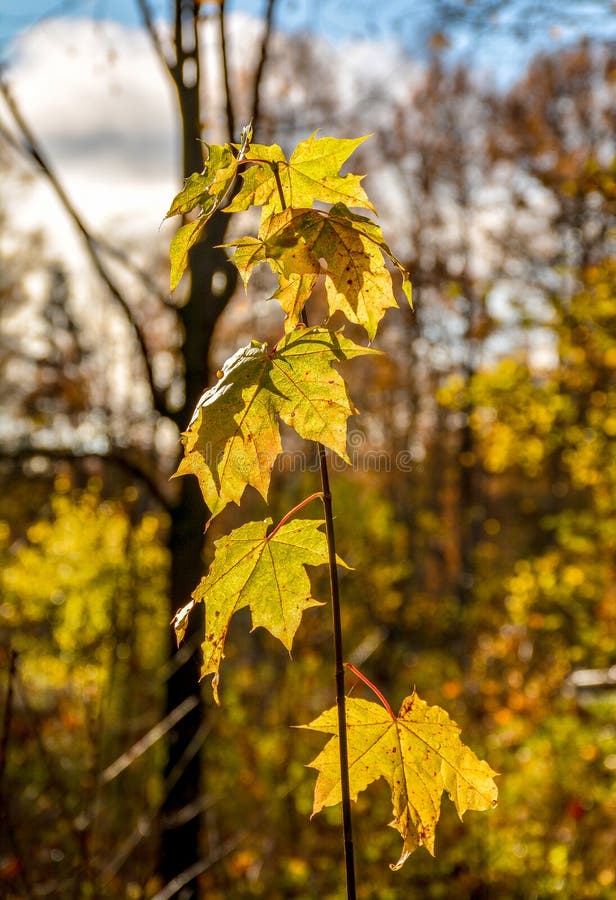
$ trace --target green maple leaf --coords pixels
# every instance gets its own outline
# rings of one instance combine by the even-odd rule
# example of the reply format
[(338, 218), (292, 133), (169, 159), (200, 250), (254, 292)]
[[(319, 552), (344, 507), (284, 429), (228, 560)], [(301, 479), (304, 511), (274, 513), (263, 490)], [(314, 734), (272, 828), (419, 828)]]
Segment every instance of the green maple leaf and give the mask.
[(221, 206), (236, 177), (238, 168), (250, 146), (251, 131), (249, 127), (243, 131), (241, 145), (207, 145), (208, 158), (201, 173), (194, 173), (186, 179), (183, 188), (175, 197), (164, 218), (169, 218), (176, 215), (185, 215), (197, 209), (199, 214), (196, 220), (179, 228), (170, 245), (170, 287), (172, 291), (177, 287), (187, 267), (189, 251), (199, 240), (207, 222)]
[(269, 536), (265, 533), (272, 522), (268, 519), (261, 522), (249, 522), (217, 541), (215, 557), (210, 569), (193, 594), (190, 602), (176, 614), (174, 622), (178, 643), (183, 639), (189, 614), (196, 602), (203, 602), (205, 606), (205, 639), (202, 645), (203, 657), (201, 676), (213, 675), (212, 684), (215, 701), (219, 703), (218, 687), (220, 665), (224, 655), (224, 645), (230, 621), (235, 612), (245, 607), (250, 608), (253, 628), (264, 627), (290, 650), (305, 609), (322, 604), (312, 597), (310, 582), (305, 567), (328, 564), (327, 538), (320, 528), (324, 523), (318, 520), (298, 519), (279, 525)]
[[(439, 817), (442, 791), (447, 791), (461, 817), (468, 810), (487, 810), (496, 805), (497, 789), (493, 779), (495, 773), (485, 761), (480, 760), (459, 738), (460, 729), (439, 706), (428, 706), (415, 692), (404, 700), (397, 716), (379, 704), (361, 699), (346, 698), (346, 711), (350, 792), (353, 800), (372, 782), (383, 777), (391, 787), (394, 818), (390, 824), (400, 832), (404, 842), (400, 859), (390, 867), (398, 870), (414, 850), (423, 844), (433, 855), (436, 825)], [(308, 725), (302, 727), (334, 735), (322, 751), (309, 765), (319, 771), (315, 788), (313, 816), (323, 808), (341, 803), (339, 748), (337, 708), (326, 711)]]
[(333, 368), (333, 364), (376, 351), (358, 345), (342, 335), (323, 328), (299, 328), (286, 336), (273, 348), (255, 341), (241, 349), (226, 362), (219, 382), (202, 396), (184, 437), (185, 455), (176, 474), (181, 475), (191, 473), (197, 476), (206, 503), (213, 518), (230, 502), (239, 503), (246, 486), (253, 485), (266, 500), (273, 465), (282, 448), (279, 429), (280, 418), (303, 438), (324, 444), (346, 460), (346, 430), (348, 416), (356, 412), (351, 402), (342, 376)]
[(243, 186), (226, 211), (233, 212), (247, 209), (252, 205), (263, 206), (263, 218), (286, 207), (311, 207), (314, 200), (333, 204), (342, 202), (349, 206), (374, 209), (360, 183), (363, 176), (352, 175), (340, 176), (338, 172), (346, 160), (367, 136), (354, 139), (340, 139), (328, 137), (316, 138), (314, 134), (308, 139), (299, 143), (288, 161), (280, 147), (275, 144), (269, 146), (252, 144), (245, 157), (246, 161), (254, 163), (242, 173)]
[(328, 212), (302, 208), (290, 208), (270, 216), (261, 226), (258, 237), (245, 237), (224, 246), (236, 246), (233, 260), (246, 284), (255, 266), (265, 261), (281, 279), (280, 289), (274, 294), (287, 314), (286, 330), (294, 327), (319, 275), (323, 273), (330, 315), (339, 310), (353, 323), (363, 325), (372, 339), (385, 310), (396, 305), (391, 276), (385, 264), (386, 257), (402, 273), (404, 293), (411, 303), (410, 284), (406, 270), (393, 254), (384, 240), (380, 227), (369, 219), (353, 213), (343, 204), (338, 203)]
[(207, 145), (208, 153), (208, 158), (201, 173), (194, 173), (186, 179), (182, 190), (177, 194), (165, 216), (167, 218), (177, 215), (185, 215), (200, 206), (202, 213), (207, 213), (228, 189), (237, 171), (238, 160), (233, 154), (230, 144), (224, 145)]

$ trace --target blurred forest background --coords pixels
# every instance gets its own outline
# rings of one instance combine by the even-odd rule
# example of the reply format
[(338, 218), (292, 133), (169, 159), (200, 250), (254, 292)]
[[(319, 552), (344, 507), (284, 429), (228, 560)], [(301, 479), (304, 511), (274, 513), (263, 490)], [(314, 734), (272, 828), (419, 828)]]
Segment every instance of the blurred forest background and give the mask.
[[(199, 138), (223, 143), (254, 115), (256, 139), (290, 148), (314, 130), (344, 138), (373, 133), (351, 161), (380, 212), (384, 235), (412, 275), (416, 310), (390, 311), (378, 343), (388, 355), (348, 368), (359, 417), (351, 421), (351, 467), (333, 464), (339, 553), (355, 569), (342, 577), (346, 657), (380, 685), (395, 708), (414, 686), (427, 701), (444, 706), (463, 729), (463, 739), (499, 773), (500, 806), (460, 822), (445, 798), (435, 859), (420, 849), (398, 874), (388, 870), (399, 851), (386, 785), (374, 783), (354, 807), (359, 897), (386, 900), (417, 898), (616, 898), (616, 262), (614, 257), (616, 81), (613, 4), (481, 0), (433, 2), (428, 20), (412, 14), (427, 5), (386, 0), (359, 20), (333, 0), (313, 5), (331, 34), (283, 29), (291, 4), (267, 0), (261, 17), (234, 12), (232, 3), (175, 2), (167, 26), (143, 0), (135, 0), (135, 13), (168, 82), (180, 158), (157, 216), (160, 221), (183, 175), (202, 168)], [(226, 357), (252, 337), (275, 340), (281, 328), (266, 274), (257, 272), (246, 296), (219, 249), (229, 221), (219, 216), (191, 260), (192, 273), (170, 299), (166, 255), (170, 230), (134, 236), (120, 198), (113, 224), (95, 229), (88, 217), (89, 195), (71, 196), (43, 139), (19, 98), (19, 50), (1, 70), (0, 167), (6, 190), (0, 212), (0, 896), (8, 898), (341, 898), (343, 879), (338, 808), (309, 821), (315, 773), (304, 767), (322, 745), (318, 737), (288, 727), (309, 721), (334, 698), (328, 611), (308, 611), (290, 662), (280, 645), (236, 615), (227, 643), (221, 709), (197, 688), (198, 630), (177, 653), (168, 625), (211, 557), (211, 539), (202, 547), (205, 511), (192, 479), (168, 480), (177, 462), (178, 437), (204, 387)], [(270, 498), (276, 516), (319, 487), (308, 448), (288, 442)], [(251, 509), (221, 515), (217, 534), (266, 511), (254, 495)], [(42, 182), (55, 197), (57, 220), (29, 200)], [(61, 34), (69, 19), (38, 21), (31, 32)], [(52, 239), (64, 220), (73, 231), (64, 255)], [(540, 33), (546, 40), (527, 61), (515, 54)], [(105, 50), (109, 73), (116, 64), (110, 30)], [(327, 585), (316, 578), (316, 597), (327, 598)], [(146, 134), (138, 163), (147, 170)]]

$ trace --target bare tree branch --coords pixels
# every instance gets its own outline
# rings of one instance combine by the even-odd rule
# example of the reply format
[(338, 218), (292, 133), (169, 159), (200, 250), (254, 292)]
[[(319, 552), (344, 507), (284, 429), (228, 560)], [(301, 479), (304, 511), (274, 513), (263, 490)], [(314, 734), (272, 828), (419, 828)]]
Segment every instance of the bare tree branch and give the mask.
[(273, 24), (274, 9), (276, 4), (276, 0), (268, 0), (265, 20), (265, 24), (261, 48), (261, 52), (259, 61), (255, 75), (251, 118), (255, 134), (257, 131), (259, 118), (261, 110), (261, 92), (264, 69), (267, 61)]
[(38, 458), (42, 458), (54, 461), (79, 462), (84, 462), (88, 460), (96, 460), (116, 465), (127, 472), (131, 477), (141, 481), (151, 495), (159, 504), (163, 510), (170, 512), (172, 508), (171, 490), (167, 495), (157, 479), (158, 471), (154, 465), (151, 472), (142, 459), (137, 459), (135, 454), (132, 458), (130, 448), (111, 448), (107, 453), (81, 452), (72, 448), (39, 448), (30, 446), (7, 449), (0, 447), (0, 460), (5, 460), (17, 464)]
[[(91, 239), (96, 248), (121, 262), (125, 269), (137, 276), (145, 288), (151, 292), (162, 305), (168, 305), (168, 294), (164, 293), (154, 279), (142, 268), (136, 263), (120, 248), (97, 236), (91, 235)], [(30, 148), (19, 142), (15, 136), (0, 122), (0, 135), (14, 151), (28, 160), (32, 159)]]
[(152, 13), (147, 0), (137, 0), (137, 4), (141, 14), (145, 29), (148, 33), (153, 45), (155, 52), (163, 66), (170, 74), (175, 66), (174, 61), (168, 57), (163, 46), (158, 33), (154, 24)]
[(225, 96), (225, 103), (228, 137), (228, 141), (233, 142), (235, 135), (235, 119), (234, 115), (232, 94), (230, 86), (228, 55), (226, 40), (225, 15), (225, 4), (226, 0), (221, 0), (220, 4), (219, 19), (220, 42)]
[(162, 291), (160, 287), (153, 278), (126, 253), (120, 248), (97, 236), (92, 236), (92, 240), (97, 249), (101, 252), (118, 260), (124, 267), (128, 271), (135, 275), (142, 283), (145, 288), (164, 306), (169, 305), (169, 297), (168, 293)]
[(240, 832), (223, 843), (218, 851), (209, 855), (208, 857), (200, 860), (170, 881), (151, 899), (153, 900), (170, 900), (178, 895), (182, 888), (208, 869), (228, 855), (241, 844), (246, 837), (245, 832)]
[(163, 391), (159, 390), (155, 382), (149, 353), (142, 328), (137, 321), (127, 300), (107, 270), (100, 256), (99, 243), (92, 235), (89, 229), (80, 216), (51, 165), (46, 159), (41, 147), (24, 118), (5, 79), (0, 78), (0, 93), (3, 97), (24, 141), (22, 149), (44, 174), (67, 214), (74, 224), (83, 240), (89, 258), (95, 270), (123, 312), (126, 320), (132, 329), (141, 353), (147, 381), (152, 395), (154, 408), (162, 415), (168, 414)]
[(187, 70), (185, 64), (188, 59), (192, 60), (195, 66), (193, 78), (195, 88), (199, 83), (200, 75), (199, 69), (200, 65), (200, 57), (198, 35), (198, 22), (199, 14), (198, 5), (192, 0), (175, 0), (174, 35), (174, 46), (176, 50), (176, 62), (169, 67), (169, 71), (179, 93), (188, 86), (186, 80)]
[(194, 695), (187, 698), (174, 710), (152, 728), (100, 774), (100, 779), (104, 784), (114, 779), (159, 740), (182, 718), (196, 706), (198, 701)]
[[(144, 839), (150, 835), (157, 817), (153, 815), (142, 815), (138, 818), (136, 826), (132, 831), (120, 844), (111, 860), (105, 864), (101, 871), (101, 876), (104, 886), (108, 886), (128, 859), (137, 849)], [(202, 794), (191, 804), (189, 809), (181, 812), (185, 818), (190, 815), (198, 815), (213, 807), (219, 800), (206, 795)]]

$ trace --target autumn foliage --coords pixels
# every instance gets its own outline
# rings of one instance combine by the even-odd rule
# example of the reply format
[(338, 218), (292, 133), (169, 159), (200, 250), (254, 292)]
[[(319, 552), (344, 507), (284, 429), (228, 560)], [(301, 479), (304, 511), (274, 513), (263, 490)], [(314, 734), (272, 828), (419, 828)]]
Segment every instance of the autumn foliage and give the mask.
[[(200, 886), (208, 898), (340, 897), (338, 732), (333, 696), (327, 549), (315, 440), (329, 449), (345, 644), (348, 741), (359, 898), (557, 898), (609, 900), (614, 896), (616, 584), (616, 314), (612, 232), (615, 190), (614, 53), (591, 43), (539, 58), (515, 86), (500, 94), (484, 91), (464, 68), (453, 72), (435, 60), (407, 96), (381, 97), (384, 122), (344, 121), (347, 135), (376, 129), (375, 139), (334, 143), (319, 201), (307, 153), (245, 142), (210, 146), (203, 170), (190, 176), (168, 213), (185, 217), (172, 246), (173, 303), (183, 309), (182, 269), (212, 223), (207, 214), (239, 205), (238, 228), (219, 238), (244, 281), (215, 334), (210, 385), (200, 378), (183, 415), (184, 477), (166, 481), (174, 463), (161, 456), (165, 483), (139, 478), (155, 454), (152, 422), (118, 406), (108, 418), (120, 439), (108, 456), (72, 460), (39, 451), (3, 460), (0, 502), (0, 894), (16, 900), (45, 888), (51, 895), (153, 898), (166, 886), (156, 871), (160, 831), (202, 814)], [(2, 381), (19, 427), (79, 424), (90, 407), (103, 416), (104, 371), (92, 369), (94, 348), (69, 302), (69, 281), (44, 258), (36, 345), (17, 334), (0, 347)], [(159, 498), (180, 488), (194, 488), (197, 508), (215, 513), (206, 533), (203, 565), (174, 605), (180, 650), (169, 639), (170, 519)], [(166, 681), (201, 643), (200, 666), (190, 670), (191, 685), (202, 676), (205, 716), (178, 766), (162, 775), (171, 723), (163, 704)], [(143, 307), (171, 404), (178, 401), (163, 375), (181, 370), (181, 332), (172, 303), (155, 312), (155, 301)], [(33, 261), (2, 246), (1, 321), (20, 308)], [(165, 794), (201, 748), (203, 784), (176, 819), (162, 810)], [(339, 172), (353, 150), (372, 182), (387, 240), (376, 224), (362, 180)], [(403, 300), (401, 263), (413, 279), (414, 310)], [(137, 398), (143, 374), (136, 362), (126, 380)], [(324, 138), (316, 135), (304, 142), (318, 160)], [(298, 118), (290, 116), (275, 134), (297, 133)], [(422, 844), (400, 872), (387, 866)], [(167, 287), (168, 263), (162, 252), (155, 269)], [(198, 557), (206, 511), (195, 530)]]
[[(198, 219), (183, 228), (192, 236), (223, 202), (239, 169), (244, 183), (225, 212), (238, 212), (252, 205), (262, 207), (258, 238), (246, 237), (234, 241), (234, 261), (246, 283), (255, 265), (266, 261), (281, 280), (274, 295), (286, 312), (286, 334), (271, 349), (255, 341), (232, 356), (223, 366), (218, 384), (202, 396), (184, 439), (186, 452), (177, 474), (196, 475), (213, 518), (231, 501), (240, 502), (245, 487), (252, 484), (267, 501), (272, 469), (282, 449), (278, 424), (280, 418), (302, 438), (328, 448), (348, 462), (346, 447), (347, 418), (354, 412), (343, 378), (331, 365), (374, 351), (354, 344), (338, 330), (308, 326), (306, 307), (319, 276), (323, 273), (329, 314), (342, 312), (351, 323), (361, 325), (373, 339), (385, 309), (396, 305), (386, 258), (400, 269), (405, 296), (412, 298), (407, 273), (388, 248), (376, 223), (350, 211), (342, 201), (374, 210), (355, 175), (339, 176), (339, 168), (363, 138), (354, 141), (312, 137), (298, 146), (287, 162), (279, 146), (251, 145), (249, 128), (238, 147), (211, 147), (202, 176), (193, 176), (172, 203), (170, 214), (199, 208)], [(405, 842), (396, 870), (417, 847), (423, 845), (432, 853), (441, 794), (446, 789), (461, 816), (467, 809), (484, 810), (496, 805), (495, 773), (458, 740), (459, 729), (439, 707), (429, 707), (415, 694), (405, 700), (398, 718), (370, 702), (352, 699), (344, 709), (333, 707), (306, 727), (335, 735), (312, 765), (319, 769), (313, 811), (353, 798), (381, 775), (391, 784), (395, 826)], [(290, 650), (304, 610), (314, 605), (305, 565), (337, 565), (330, 537), (319, 530), (322, 521), (288, 520), (267, 534), (271, 520), (248, 523), (218, 541), (210, 570), (174, 622), (180, 642), (194, 602), (206, 606), (201, 677), (212, 674), (215, 701), (219, 702), (219, 669), (231, 616), (245, 605), (250, 608), (253, 628), (263, 626)], [(177, 284), (186, 264), (184, 233), (171, 244), (172, 285)], [(334, 204), (328, 212), (307, 208), (316, 200)], [(346, 720), (346, 737), (341, 747), (339, 722)], [(354, 886), (348, 886), (348, 897), (355, 897)]]

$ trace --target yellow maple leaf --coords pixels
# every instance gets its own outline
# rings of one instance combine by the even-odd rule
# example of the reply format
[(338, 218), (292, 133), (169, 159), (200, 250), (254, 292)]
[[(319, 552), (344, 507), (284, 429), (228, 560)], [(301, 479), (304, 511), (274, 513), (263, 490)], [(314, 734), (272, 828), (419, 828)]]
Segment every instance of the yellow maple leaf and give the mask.
[[(400, 859), (390, 867), (397, 871), (416, 848), (423, 845), (433, 854), (436, 825), (439, 817), (442, 791), (446, 790), (461, 817), (468, 810), (486, 810), (496, 806), (497, 788), (493, 780), (495, 773), (485, 761), (480, 760), (459, 738), (460, 728), (441, 707), (428, 705), (414, 692), (404, 700), (397, 716), (391, 710), (375, 702), (352, 698), (346, 699), (346, 714), (350, 793), (353, 800), (372, 782), (383, 777), (391, 787), (394, 818), (390, 824), (403, 836), (403, 847)], [(323, 808), (341, 803), (341, 794), (337, 707), (332, 707), (309, 724), (301, 727), (334, 735), (322, 751), (309, 765), (319, 771), (315, 788), (313, 816)]]
[[(174, 625), (179, 643), (184, 636), (188, 616), (195, 603), (203, 602), (205, 606), (205, 637), (202, 644), (203, 658), (201, 677), (213, 675), (212, 684), (215, 702), (219, 703), (219, 670), (224, 654), (225, 641), (231, 618), (238, 610), (248, 607), (251, 613), (253, 629), (263, 626), (289, 650), (305, 609), (322, 604), (312, 597), (310, 582), (305, 566), (327, 565), (329, 559), (327, 541), (320, 520), (298, 519), (280, 524), (268, 535), (271, 518), (263, 521), (247, 523), (216, 541), (216, 553), (210, 569), (193, 594), (190, 602), (176, 614)], [(338, 564), (345, 564), (338, 558)]]

